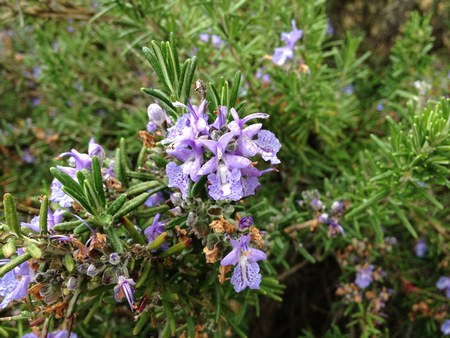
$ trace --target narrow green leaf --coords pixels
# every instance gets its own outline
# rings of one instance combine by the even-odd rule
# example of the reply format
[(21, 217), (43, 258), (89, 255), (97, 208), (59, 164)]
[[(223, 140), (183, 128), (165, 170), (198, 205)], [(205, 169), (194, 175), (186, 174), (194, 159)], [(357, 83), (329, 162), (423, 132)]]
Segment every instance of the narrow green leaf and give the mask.
[(186, 240), (178, 243), (169, 248), (160, 255), (163, 258), (173, 255), (174, 255), (180, 252), (190, 245), (191, 241), (192, 240), (188, 239)]
[(68, 187), (67, 186), (63, 186), (62, 189), (65, 193), (71, 197), (76, 201), (87, 211), (92, 214), (94, 214), (95, 213), (93, 208), (88, 201), (84, 195), (84, 193), (82, 194), (77, 193), (79, 192), (74, 191)]
[(414, 228), (409, 221), (406, 216), (403, 210), (401, 210), (392, 200), (391, 203), (390, 203), (393, 209), (398, 216), (405, 227), (411, 234), (416, 240), (418, 238), (417, 233)]
[(29, 253), (25, 253), (21, 255), (13, 258), (7, 263), (1, 267), (0, 268), (0, 278), (4, 276), (5, 274), (13, 269), (26, 261), (32, 257)]
[(139, 232), (137, 231), (135, 226), (129, 219), (124, 216), (120, 218), (120, 221), (130, 235), (134, 242), (145, 246), (146, 242)]
[(304, 248), (303, 244), (299, 244), (297, 249), (298, 251), (305, 259), (314, 264), (315, 262), (316, 264), (316, 259)]
[(16, 207), (16, 203), (14, 198), (11, 194), (7, 193), (5, 193), (3, 201), (4, 205), (4, 209), (6, 224), (11, 232), (15, 234), (20, 237), (22, 237), (20, 230), (17, 213)]
[(229, 103), (228, 107), (231, 108), (231, 107), (235, 107), (237, 98), (238, 97), (241, 75), (240, 71), (237, 71), (234, 78), (233, 83), (231, 90), (230, 96)]
[(105, 233), (107, 234), (109, 243), (114, 251), (115, 252), (121, 254), (119, 253), (123, 253), (123, 249), (124, 251), (123, 245), (120, 239), (118, 234), (117, 229), (114, 229), (110, 227), (105, 229)]
[(155, 54), (157, 61), (158, 59), (158, 64), (161, 69), (162, 75), (163, 75), (162, 79), (161, 79), (166, 86), (172, 94), (174, 92), (172, 84), (167, 67), (164, 57), (162, 53), (161, 48), (155, 41), (152, 41), (151, 44), (153, 48), (154, 56)]
[(345, 219), (349, 219), (354, 216), (360, 213), (374, 204), (376, 204), (389, 195), (390, 191), (388, 190), (382, 190), (375, 194), (371, 197), (356, 207), (351, 209), (345, 216)]
[(70, 176), (56, 167), (52, 167), (51, 169), (50, 167), (50, 171), (55, 178), (63, 185), (78, 193), (79, 194), (83, 194), (83, 192), (81, 186)]
[(105, 193), (103, 185), (103, 181), (100, 162), (97, 156), (94, 156), (92, 160), (92, 168), (94, 187), (101, 204), (102, 209), (104, 208), (106, 204), (106, 200)]
[(48, 209), (48, 197), (43, 195), (40, 208), (39, 221), (40, 234), (45, 234), (47, 233), (47, 229)]
[(130, 187), (126, 192), (127, 195), (130, 196), (139, 194), (147, 191), (160, 185), (160, 182), (156, 181), (151, 181), (147, 182), (144, 182), (136, 184)]
[(187, 75), (187, 79), (185, 85), (184, 83), (185, 91), (185, 98), (189, 98), (195, 72), (197, 64), (197, 59), (194, 55), (191, 59), (191, 61)]
[(114, 215), (125, 203), (127, 199), (127, 195), (126, 194), (122, 194), (109, 205), (106, 212), (110, 215)]
[(150, 195), (149, 193), (142, 193), (142, 194), (125, 203), (121, 209), (114, 215), (114, 219), (118, 219), (121, 217), (125, 216), (132, 211), (136, 209), (140, 206), (147, 200)]
[(150, 308), (141, 313), (137, 322), (133, 330), (133, 335), (137, 335), (141, 332), (143, 328), (151, 323), (149, 320), (152, 312)]
[(176, 71), (178, 76), (180, 75), (180, 64), (178, 56), (177, 45), (177, 43), (175, 35), (173, 32), (171, 32), (169, 37), (171, 52), (175, 65), (174, 67)]
[(187, 83), (188, 79), (188, 73), (187, 71), (190, 66), (191, 60), (187, 59), (183, 64), (181, 68), (180, 79), (179, 83), (178, 84), (178, 92), (177, 90), (178, 95), (178, 99), (179, 101), (184, 103), (186, 98), (187, 97), (182, 97), (185, 95), (186, 91), (186, 85), (191, 85)]

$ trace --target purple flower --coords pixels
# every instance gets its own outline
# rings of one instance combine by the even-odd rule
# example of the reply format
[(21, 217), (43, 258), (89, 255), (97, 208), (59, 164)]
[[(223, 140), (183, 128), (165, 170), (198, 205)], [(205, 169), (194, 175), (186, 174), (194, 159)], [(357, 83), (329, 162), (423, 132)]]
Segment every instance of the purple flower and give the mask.
[(396, 238), (391, 236), (386, 237), (384, 239), (385, 243), (389, 244), (390, 245), (396, 245), (398, 242)]
[(40, 104), (40, 101), (38, 97), (34, 97), (32, 100), (32, 106), (36, 107), (37, 106)]
[(30, 164), (35, 163), (36, 158), (32, 155), (29, 148), (27, 148), (23, 151), (22, 160), (24, 162)]
[(416, 244), (415, 247), (415, 252), (417, 257), (424, 257), (428, 249), (426, 244), (424, 240), (423, 239), (419, 239)]
[(297, 41), (302, 38), (303, 32), (303, 31), (299, 29), (297, 29), (296, 24), (294, 19), (291, 21), (292, 29), (289, 33), (283, 32), (281, 34), (281, 39), (285, 41), (286, 45), (293, 50)]
[(162, 128), (168, 119), (167, 115), (161, 107), (157, 104), (153, 103), (154, 104), (150, 104), (147, 110), (148, 118), (149, 118), (149, 122), (147, 125), (147, 131), (152, 132), (153, 132), (158, 128)]
[(326, 224), (330, 223), (329, 222), (329, 217), (328, 213), (321, 213), (318, 218), (319, 223)]
[(382, 111), (384, 108), (384, 104), (382, 103), (378, 103), (376, 107), (376, 108), (378, 111)]
[(51, 190), (51, 194), (49, 200), (53, 203), (59, 203), (60, 207), (67, 208), (71, 207), (71, 206), (74, 201), (70, 196), (66, 195), (62, 189), (62, 185), (56, 178), (52, 181)]
[(95, 138), (91, 138), (88, 145), (88, 154), (91, 158), (95, 156), (98, 157), (100, 164), (102, 164), (105, 158), (105, 152), (102, 146), (96, 143), (94, 139)]
[(436, 287), (440, 290), (445, 290), (447, 299), (448, 298), (450, 298), (450, 277), (449, 277), (444, 276), (440, 277), (436, 284)]
[(272, 57), (272, 61), (277, 65), (280, 66), (284, 65), (287, 60), (289, 59), (293, 59), (294, 53), (294, 52), (291, 48), (287, 47), (279, 47), (274, 49), (274, 53)]
[(343, 201), (336, 201), (332, 203), (331, 210), (333, 214), (338, 214), (343, 212), (344, 210), (344, 205)]
[(158, 192), (151, 195), (144, 204), (145, 206), (150, 207), (156, 206), (162, 204), (165, 200), (164, 195), (162, 192)]
[(441, 325), (440, 329), (441, 331), (445, 336), (450, 335), (450, 319), (446, 319), (448, 320), (445, 320), (443, 324)]
[(323, 208), (323, 204), (321, 200), (317, 198), (313, 198), (311, 201), (311, 207), (315, 210), (321, 210)]
[(164, 223), (160, 221), (161, 216), (159, 213), (155, 215), (152, 225), (145, 229), (144, 233), (150, 245), (158, 236), (164, 232), (165, 221)]
[(225, 43), (220, 37), (220, 36), (213, 34), (203, 33), (199, 35), (200, 39), (200, 40), (204, 42), (209, 42), (210, 40), (212, 44), (215, 48), (219, 49), (222, 48), (225, 44)]
[(118, 282), (116, 286), (114, 288), (114, 297), (117, 302), (122, 302), (123, 299), (126, 298), (130, 307), (131, 311), (133, 311), (134, 300), (133, 295), (134, 291), (132, 287), (136, 284), (133, 280), (134, 279), (126, 278), (122, 275), (121, 274), (118, 278)]
[(352, 83), (349, 84), (342, 89), (343, 93), (347, 95), (349, 95), (353, 94), (354, 90), (354, 87)]
[(263, 85), (266, 85), (271, 83), (271, 79), (270, 75), (265, 73), (265, 68), (263, 67), (259, 67), (255, 75), (256, 77), (256, 78), (261, 80)]
[(334, 33), (334, 29), (332, 25), (331, 20), (328, 20), (327, 27), (327, 35), (333, 35)]
[[(28, 291), (28, 287), (31, 279), (30, 270), (28, 262), (24, 262), (17, 267), (10, 271), (0, 278), (0, 296), (3, 297), (3, 301), (0, 304), (0, 309), (6, 308), (11, 301), (15, 300), (19, 300), (23, 298), (27, 295)], [(2, 264), (6, 264), (9, 260), (4, 260)], [(17, 254), (21, 254), (21, 250), (19, 249)]]
[(254, 224), (254, 220), (253, 220), (252, 216), (246, 216), (242, 218), (241, 218), (239, 222), (238, 226), (240, 229), (244, 229), (249, 227), (253, 225)]
[(334, 237), (338, 234), (341, 233), (339, 234), (345, 235), (345, 232), (343, 228), (339, 223), (337, 219), (333, 217), (333, 218), (330, 219), (328, 225), (329, 223), (328, 233), (330, 237)]
[[(48, 209), (47, 222), (47, 230), (51, 230), (54, 226), (62, 222), (64, 210), (58, 209), (57, 209), (54, 214), (49, 207)], [(40, 216), (35, 216), (31, 219), (30, 223), (22, 222), (21, 221), (21, 226), (27, 227), (35, 232), (39, 233), (39, 226)]]
[(249, 247), (251, 236), (249, 235), (240, 237), (237, 241), (232, 239), (230, 240), (233, 247), (232, 251), (222, 259), (221, 264), (222, 266), (233, 265), (235, 266), (231, 280), (232, 283), (236, 292), (240, 292), (247, 287), (251, 289), (259, 289), (262, 277), (260, 273), (260, 269), (257, 261), (267, 259), (266, 254), (260, 250)]
[(368, 266), (364, 268), (360, 267), (357, 273), (355, 284), (359, 286), (359, 287), (363, 289), (367, 287), (372, 283), (373, 279), (372, 275), (374, 270), (374, 266), (372, 265), (368, 265)]
[(281, 33), (281, 39), (286, 43), (286, 47), (281, 47), (275, 48), (273, 58), (272, 56), (272, 61), (279, 66), (283, 65), (288, 59), (293, 59), (294, 55), (294, 50), (296, 42), (302, 37), (303, 31), (296, 28), (295, 20), (292, 20), (292, 29), (289, 33), (285, 32)]

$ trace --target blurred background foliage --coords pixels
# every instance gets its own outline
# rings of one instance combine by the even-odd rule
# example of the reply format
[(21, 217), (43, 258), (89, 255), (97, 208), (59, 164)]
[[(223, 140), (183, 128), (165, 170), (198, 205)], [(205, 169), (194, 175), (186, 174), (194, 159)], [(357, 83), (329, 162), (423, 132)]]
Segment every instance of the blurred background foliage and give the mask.
[[(252, 198), (256, 219), (270, 230), (272, 258), (280, 268), (280, 279), (288, 286), (284, 302), (280, 304), (263, 298), (261, 317), (249, 322), (251, 336), (260, 337), (269, 332), (274, 336), (324, 336), (328, 337), (385, 335), (433, 337), (448, 310), (448, 301), (433, 287), (439, 276), (448, 274), (449, 170), (448, 103), (435, 104), (449, 93), (450, 4), (446, 1), (429, 0), (383, 1), (348, 0), (342, 1), (138, 1), (0, 1), (0, 190), (14, 193), (25, 206), (32, 206), (36, 196), (47, 191), (50, 180), (48, 168), (58, 154), (86, 143), (92, 137), (112, 152), (121, 136), (126, 138), (131, 156), (141, 149), (137, 131), (145, 129), (147, 121), (145, 110), (151, 100), (140, 92), (140, 87), (158, 87), (157, 79), (140, 50), (154, 40), (167, 40), (171, 31), (176, 34), (180, 55), (198, 57), (196, 78), (217, 83), (222, 78), (231, 81), (237, 69), (243, 73), (240, 101), (247, 100), (246, 112), (263, 111), (271, 115), (267, 125), (282, 141), (280, 173), (265, 180), (262, 196)], [(378, 282), (396, 291), (384, 316), (371, 311), (371, 298), (350, 301), (336, 294), (336, 288), (355, 278), (355, 264), (374, 263), (387, 271), (387, 283)], [(303, 191), (318, 188), (322, 200), (329, 205), (335, 200), (344, 200), (349, 211), (343, 221), (347, 237), (330, 238), (323, 228), (316, 237), (308, 230), (313, 213), (299, 207)], [(292, 17), (303, 32), (293, 61), (280, 68), (271, 61), (274, 48), (280, 46), (280, 33), (289, 31)], [(424, 238), (430, 247), (426, 260), (412, 255), (417, 238)], [(202, 33), (218, 35), (223, 43), (217, 44), (199, 39)], [(386, 244), (385, 237), (395, 237), (399, 245)], [(271, 80), (265, 82), (258, 74), (267, 74)]]

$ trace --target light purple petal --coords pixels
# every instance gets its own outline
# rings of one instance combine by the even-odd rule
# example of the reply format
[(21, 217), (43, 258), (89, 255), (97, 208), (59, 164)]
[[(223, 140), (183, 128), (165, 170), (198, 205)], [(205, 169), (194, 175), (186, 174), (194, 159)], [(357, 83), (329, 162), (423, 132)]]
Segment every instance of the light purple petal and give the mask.
[(223, 266), (231, 265), (235, 265), (237, 264), (239, 260), (239, 256), (240, 250), (239, 248), (234, 248), (231, 252), (222, 259), (221, 264)]
[(234, 155), (225, 155), (224, 154), (223, 159), (227, 166), (232, 169), (240, 169), (245, 168), (251, 165), (252, 161), (246, 158), (246, 157)]
[(441, 277), (440, 277), (436, 284), (436, 287), (441, 290), (447, 289), (450, 288), (450, 278), (448, 277), (443, 276)]
[(249, 248), (250, 253), (247, 257), (248, 261), (251, 262), (256, 262), (260, 260), (265, 260), (267, 259), (267, 255), (262, 251), (258, 249), (253, 248)]
[(280, 162), (276, 155), (281, 148), (281, 144), (273, 133), (267, 130), (261, 130), (258, 134), (258, 138), (256, 141), (257, 145), (264, 151), (260, 154), (265, 161), (269, 161), (273, 164), (277, 164)]
[(175, 162), (171, 162), (167, 164), (166, 169), (166, 174), (168, 178), (168, 186), (171, 187), (175, 187), (179, 188), (182, 194), (183, 199), (187, 197), (188, 190), (189, 186), (189, 182), (188, 177), (187, 175), (183, 173), (183, 168), (182, 170), (181, 166), (177, 166)]

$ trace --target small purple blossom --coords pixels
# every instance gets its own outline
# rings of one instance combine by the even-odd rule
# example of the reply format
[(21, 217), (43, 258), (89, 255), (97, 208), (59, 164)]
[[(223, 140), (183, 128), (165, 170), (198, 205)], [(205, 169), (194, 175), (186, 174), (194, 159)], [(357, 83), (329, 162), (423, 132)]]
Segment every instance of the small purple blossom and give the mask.
[(445, 290), (447, 299), (448, 298), (450, 298), (450, 277), (449, 277), (444, 276), (440, 277), (436, 284), (436, 287), (440, 290)]
[[(49, 208), (48, 207), (47, 224), (47, 230), (51, 230), (54, 226), (62, 222), (64, 210), (58, 209), (53, 213), (51, 209)], [(35, 216), (31, 219), (30, 223), (25, 222), (21, 222), (21, 226), (27, 227), (35, 232), (39, 233), (39, 226), (40, 216)]]
[(330, 223), (329, 222), (329, 217), (328, 213), (321, 213), (318, 218), (319, 223), (326, 224)]
[(236, 292), (240, 292), (247, 287), (251, 289), (259, 289), (262, 277), (259, 272), (260, 268), (257, 261), (268, 259), (265, 253), (258, 249), (249, 247), (251, 238), (250, 234), (245, 236), (241, 236), (237, 241), (233, 239), (230, 241), (233, 248), (231, 252), (221, 260), (221, 266), (233, 265), (235, 266), (231, 280), (232, 283)]
[(347, 95), (349, 95), (353, 94), (354, 90), (354, 87), (352, 83), (351, 83), (347, 85), (342, 89), (342, 92)]
[(276, 65), (281, 66), (289, 59), (293, 59), (294, 55), (294, 51), (296, 42), (301, 38), (303, 34), (302, 30), (297, 29), (296, 25), (295, 20), (291, 21), (292, 26), (292, 30), (289, 32), (281, 32), (281, 38), (286, 44), (286, 46), (282, 47), (275, 48), (274, 53), (272, 60)]
[(415, 248), (415, 252), (417, 257), (424, 257), (426, 253), (428, 248), (424, 240), (423, 239), (419, 239), (416, 243)]
[(356, 285), (363, 289), (367, 287), (372, 283), (373, 279), (372, 275), (374, 271), (374, 266), (369, 264), (366, 268), (360, 267), (357, 273), (357, 274), (355, 282)]
[[(160, 220), (161, 216), (159, 213), (155, 215), (153, 222), (149, 227), (144, 230), (144, 235), (145, 235), (147, 239), (149, 244), (153, 242), (156, 238), (164, 232), (164, 230), (165, 222), (161, 221)], [(163, 250), (167, 249), (167, 244), (165, 243), (161, 246)]]
[[(28, 293), (28, 287), (31, 280), (31, 273), (28, 262), (24, 262), (17, 267), (10, 271), (0, 278), (0, 296), (4, 298), (0, 304), (0, 310), (6, 308), (10, 302), (15, 300), (19, 300), (25, 297)], [(1, 263), (5, 264), (10, 260), (5, 260)], [(22, 253), (21, 249), (19, 249), (18, 254)]]
[(344, 210), (344, 205), (343, 201), (334, 201), (331, 206), (331, 210), (333, 214), (339, 214), (343, 212)]
[(239, 222), (238, 226), (240, 229), (244, 229), (249, 227), (253, 225), (254, 224), (254, 220), (253, 220), (252, 216), (246, 216), (242, 218), (241, 218)]
[(117, 302), (122, 302), (124, 298), (126, 298), (130, 307), (131, 311), (133, 311), (134, 300), (133, 295), (134, 291), (132, 287), (136, 284), (135, 283), (132, 278), (126, 278), (122, 275), (121, 274), (118, 278), (118, 282), (116, 286), (114, 288), (114, 297)]
[(153, 132), (158, 128), (162, 128), (166, 122), (167, 121), (169, 120), (167, 115), (161, 107), (157, 104), (153, 103), (154, 104), (150, 104), (147, 110), (148, 118), (149, 118), (149, 122), (147, 125), (147, 131), (152, 132)]
[(31, 153), (29, 148), (27, 148), (23, 151), (22, 160), (23, 162), (29, 164), (31, 164), (35, 163), (36, 159)]
[(222, 48), (225, 44), (225, 43), (220, 37), (220, 36), (213, 34), (203, 33), (199, 35), (201, 41), (206, 42), (206, 43), (211, 41), (212, 45), (216, 48), (218, 49)]
[(450, 319), (448, 319), (443, 322), (443, 323), (440, 327), (441, 332), (445, 335), (445, 336), (450, 335)]
[(271, 83), (271, 78), (269, 74), (265, 73), (265, 68), (263, 67), (259, 67), (255, 75), (256, 77), (256, 78), (261, 80), (263, 85), (267, 85)]
[(162, 192), (158, 192), (156, 193), (155, 193), (150, 196), (149, 197), (144, 204), (145, 206), (150, 207), (156, 206), (161, 204), (164, 203), (165, 200), (164, 195)]
[(32, 105), (33, 107), (37, 107), (40, 103), (40, 101), (38, 97), (33, 97), (32, 101)]
[(380, 111), (384, 110), (384, 104), (382, 103), (378, 103), (376, 107), (377, 110)]
[(330, 36), (334, 34), (334, 30), (331, 20), (328, 19), (327, 26), (327, 35), (331, 35)]
[(323, 207), (323, 202), (319, 199), (317, 198), (313, 198), (311, 201), (311, 207), (315, 210), (321, 210)]

